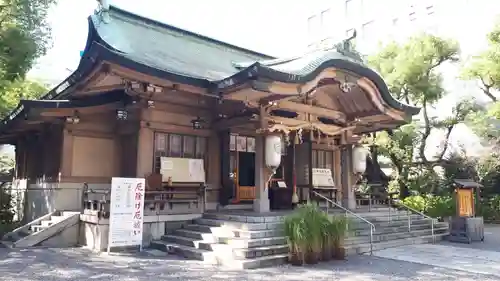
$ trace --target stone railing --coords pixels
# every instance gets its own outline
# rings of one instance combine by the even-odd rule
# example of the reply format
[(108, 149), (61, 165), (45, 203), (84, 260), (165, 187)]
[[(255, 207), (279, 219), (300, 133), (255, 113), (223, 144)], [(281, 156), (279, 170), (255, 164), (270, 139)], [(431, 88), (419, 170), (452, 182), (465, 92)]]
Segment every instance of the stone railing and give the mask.
[[(144, 216), (159, 215), (190, 214), (203, 212), (205, 202), (205, 185), (197, 183), (195, 184), (188, 184), (165, 186), (164, 190), (146, 190), (144, 202)], [(109, 189), (92, 189), (85, 187), (83, 193), (83, 214), (89, 214), (96, 215), (101, 218), (109, 218), (111, 194)]]

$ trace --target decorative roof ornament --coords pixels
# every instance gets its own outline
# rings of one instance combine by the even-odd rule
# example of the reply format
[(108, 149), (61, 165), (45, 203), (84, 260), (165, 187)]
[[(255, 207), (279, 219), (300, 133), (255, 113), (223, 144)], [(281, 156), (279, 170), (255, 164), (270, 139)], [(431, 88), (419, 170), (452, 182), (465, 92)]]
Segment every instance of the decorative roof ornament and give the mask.
[(361, 54), (357, 51), (353, 45), (353, 44), (352, 40), (356, 38), (358, 32), (354, 29), (350, 37), (349, 37), (334, 45), (334, 49), (339, 53), (343, 55), (358, 61), (363, 62), (363, 59)]
[(96, 14), (100, 16), (101, 20), (105, 23), (109, 23), (111, 20), (109, 13), (110, 6), (108, 0), (97, 0), (98, 4), (98, 9), (96, 10)]

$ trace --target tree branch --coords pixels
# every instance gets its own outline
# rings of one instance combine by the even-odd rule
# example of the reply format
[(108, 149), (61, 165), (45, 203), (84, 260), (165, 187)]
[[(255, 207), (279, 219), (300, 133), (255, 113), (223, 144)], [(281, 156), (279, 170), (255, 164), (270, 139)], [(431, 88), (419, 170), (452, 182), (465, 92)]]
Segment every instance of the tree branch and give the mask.
[(437, 159), (438, 162), (442, 160), (449, 146), (449, 140), (451, 133), (453, 130), (455, 126), (455, 124), (452, 124), (446, 128), (446, 132), (444, 142), (442, 151), (438, 154)]
[(483, 77), (479, 76), (479, 78), (481, 82), (482, 86), (479, 87), (487, 97), (488, 97), (494, 102), (498, 101), (497, 100), (497, 98), (492, 94), (490, 90), (493, 85), (486, 83), (486, 82)]

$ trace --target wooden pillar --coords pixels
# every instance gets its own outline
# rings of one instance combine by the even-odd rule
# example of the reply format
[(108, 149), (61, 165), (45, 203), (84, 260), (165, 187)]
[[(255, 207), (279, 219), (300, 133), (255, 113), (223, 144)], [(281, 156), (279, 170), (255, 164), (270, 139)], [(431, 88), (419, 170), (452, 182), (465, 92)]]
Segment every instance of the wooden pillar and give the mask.
[(154, 134), (153, 130), (146, 126), (144, 126), (144, 122), (141, 122), (141, 126), (139, 130), (138, 136), (137, 147), (137, 160), (136, 177), (144, 177), (153, 172), (153, 163), (154, 157), (153, 152), (154, 138)]
[(343, 146), (341, 152), (341, 173), (342, 195), (342, 203), (343, 207), (350, 209), (356, 209), (356, 203), (354, 191), (352, 181), (352, 164), (353, 166), (352, 157), (352, 152), (353, 148), (351, 144), (347, 144), (348, 137), (346, 133), (342, 141)]
[[(265, 134), (258, 134), (255, 139), (255, 199), (253, 203), (253, 210), (259, 213), (270, 212), (270, 202), (268, 192), (268, 187), (266, 186), (269, 175), (268, 171), (265, 165)], [(260, 122), (260, 128), (264, 130), (268, 127), (267, 120), (266, 122), (265, 118), (267, 114), (264, 108), (261, 105), (259, 114)]]
[(270, 202), (268, 194), (268, 187), (266, 186), (268, 174), (265, 165), (265, 136), (261, 135), (258, 135), (255, 140), (256, 149), (255, 150), (255, 199), (253, 203), (253, 210), (256, 212), (261, 213), (270, 212)]
[(231, 180), (230, 175), (231, 171), (230, 170), (230, 130), (226, 129), (218, 132), (218, 137), (220, 153), (220, 170), (220, 183), (221, 187), (219, 191), (219, 204), (223, 206), (228, 205), (230, 200), (233, 195), (234, 182)]
[(336, 148), (333, 152), (333, 162), (334, 172), (333, 170), (334, 180), (335, 185), (338, 189), (339, 187), (336, 200), (340, 202), (343, 197), (342, 186), (342, 178), (341, 157), (341, 150)]

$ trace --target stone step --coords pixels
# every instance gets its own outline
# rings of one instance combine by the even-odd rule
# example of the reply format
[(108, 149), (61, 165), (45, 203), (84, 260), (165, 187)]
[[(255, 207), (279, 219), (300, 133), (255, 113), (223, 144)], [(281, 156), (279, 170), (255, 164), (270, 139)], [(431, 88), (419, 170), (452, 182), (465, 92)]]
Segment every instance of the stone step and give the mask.
[(201, 249), (199, 249), (189, 246), (178, 244), (167, 241), (161, 240), (155, 240), (150, 243), (150, 247), (158, 250), (177, 255), (181, 256), (187, 259), (199, 260), (209, 264), (217, 264), (217, 260), (213, 252)]
[(60, 215), (64, 217), (66, 217), (71, 216), (76, 214), (80, 214), (82, 212), (70, 211), (64, 211), (60, 212)]
[(37, 225), (32, 225), (31, 228), (33, 232), (39, 232), (43, 230), (47, 229), (51, 226)]
[(278, 237), (271, 237), (256, 239), (234, 238), (219, 238), (219, 243), (230, 245), (233, 248), (249, 248), (269, 246), (278, 245), (285, 245), (287, 242), (284, 236)]
[(45, 220), (47, 221), (42, 221), (40, 225), (44, 226), (48, 226), (47, 227), (55, 223), (56, 222), (49, 220)]
[(280, 265), (286, 263), (288, 254), (279, 254), (243, 259), (231, 259), (217, 258), (214, 252), (173, 243), (166, 241), (161, 240), (157, 241), (152, 241), (150, 245), (153, 248), (189, 259), (199, 260), (205, 263), (222, 265), (231, 269), (252, 269)]
[(72, 214), (66, 214), (66, 216), (62, 215), (61, 216), (55, 215), (54, 215), (50, 217), (50, 221), (53, 223), (55, 223), (59, 222), (63, 220)]
[(162, 238), (163, 241), (173, 243), (171, 244), (176, 244), (191, 247), (198, 249), (201, 242), (202, 243), (212, 243), (209, 241), (206, 242), (200, 239), (197, 239), (186, 237), (175, 235), (164, 235)]
[[(427, 219), (426, 218), (420, 215), (416, 214), (411, 214), (413, 215), (407, 216), (409, 215), (394, 215), (389, 217), (388, 215), (381, 216), (377, 216), (365, 218), (366, 219), (372, 222), (377, 222), (396, 221), (408, 221), (408, 219), (410, 216), (410, 220)], [(428, 219), (426, 220), (431, 220), (429, 219)]]
[(204, 233), (211, 233), (217, 237), (235, 237), (251, 239), (272, 237), (279, 236), (284, 236), (284, 229), (280, 227), (281, 228), (270, 230), (258, 230), (252, 231), (246, 230), (236, 229), (229, 227), (221, 226), (223, 227), (212, 227), (204, 225), (192, 224), (184, 226), (184, 229)]
[[(387, 208), (383, 209), (378, 209), (370, 211), (366, 210), (359, 210), (351, 211), (361, 216), (373, 216), (389, 214), (389, 210), (390, 209)], [(345, 211), (341, 209), (328, 209), (329, 213), (334, 214), (345, 214)], [(406, 214), (409, 212), (405, 210), (400, 210), (392, 209), (390, 211), (391, 214)]]
[[(402, 246), (407, 245), (417, 244), (432, 243), (435, 238), (435, 241), (439, 241), (443, 239), (443, 237), (447, 236), (448, 232), (439, 234), (432, 236), (432, 235), (413, 237), (406, 238), (393, 240), (382, 242), (373, 243), (373, 251), (381, 250), (389, 248)], [(370, 243), (364, 243), (362, 244), (349, 245), (345, 246), (347, 255), (352, 255), (370, 253)]]
[(220, 259), (226, 260), (237, 259), (248, 259), (266, 256), (279, 255), (288, 253), (288, 245), (285, 244), (264, 246), (259, 247), (247, 248), (234, 248), (230, 245), (217, 243), (218, 244), (203, 244), (203, 247), (200, 243), (200, 248), (204, 250), (210, 250), (216, 253), (216, 256)]
[[(384, 226), (376, 225), (375, 232), (374, 230), (373, 234), (384, 234), (396, 232), (404, 232), (409, 230), (406, 222), (404, 225), (398, 224), (400, 225)], [(411, 230), (431, 229), (431, 224), (427, 221), (423, 222), (415, 223), (412, 222), (411, 226)], [(370, 231), (369, 227), (361, 229), (357, 229), (350, 232), (350, 236), (358, 236), (369, 235)], [(448, 224), (435, 224), (434, 227), (437, 228), (448, 228)]]
[[(395, 240), (412, 237), (432, 235), (432, 229), (428, 229), (418, 230), (414, 230), (410, 232), (406, 231), (407, 232), (398, 232), (383, 234), (373, 234), (373, 242), (382, 242)], [(370, 243), (370, 235), (363, 236), (349, 237), (346, 240), (346, 245), (360, 244), (365, 243)], [(449, 230), (446, 228), (439, 228), (434, 230), (434, 234), (436, 235), (444, 233)]]
[(195, 223), (201, 225), (216, 227), (224, 226), (242, 230), (248, 230), (246, 231), (273, 229), (280, 228), (283, 222), (261, 223), (248, 223), (236, 222), (214, 219), (201, 218), (195, 220)]
[(267, 256), (284, 255), (288, 254), (289, 249), (287, 244), (283, 245), (276, 245), (257, 247), (245, 249), (233, 249), (233, 257), (237, 259), (246, 259), (257, 258)]
[(217, 226), (213, 226), (200, 224), (192, 223), (194, 224), (189, 224), (184, 226), (184, 229), (201, 232), (208, 233), (212, 233), (216, 231), (223, 230), (224, 228), (225, 227)]
[[(376, 230), (380, 229), (398, 227), (403, 227), (408, 225), (408, 220), (395, 220), (391, 221), (372, 221), (371, 223), (375, 226)], [(371, 226), (367, 223), (363, 221), (353, 221), (351, 226), (351, 230), (355, 231), (360, 230), (360, 231), (365, 230), (369, 230)], [(421, 219), (417, 219), (411, 220), (411, 225), (427, 225), (432, 226), (430, 221), (431, 220), (419, 218)]]
[(195, 239), (198, 240), (206, 241), (210, 242), (211, 241), (215, 242), (216, 241), (213, 233), (209, 233), (196, 231), (187, 229), (178, 229), (173, 232), (173, 235), (178, 236)]
[(271, 223), (282, 222), (286, 215), (275, 215), (263, 216), (241, 215), (227, 214), (212, 212), (207, 212), (203, 214), (203, 218), (210, 219), (223, 220), (231, 222), (248, 223)]

